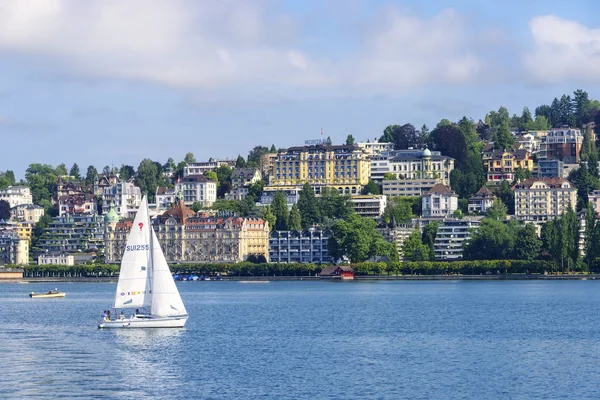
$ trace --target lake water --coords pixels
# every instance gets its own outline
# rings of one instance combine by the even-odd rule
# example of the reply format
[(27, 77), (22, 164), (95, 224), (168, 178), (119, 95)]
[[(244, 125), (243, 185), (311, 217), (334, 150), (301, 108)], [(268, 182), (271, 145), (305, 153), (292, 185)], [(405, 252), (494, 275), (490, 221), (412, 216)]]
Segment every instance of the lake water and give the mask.
[[(268, 399), (600, 399), (600, 281), (432, 282), (293, 282), (248, 283), (214, 282), (178, 282), (190, 318), (185, 329), (141, 330), (100, 330), (96, 328), (101, 312), (111, 306), (115, 283), (0, 284), (0, 398)], [(30, 299), (27, 293), (46, 291), (55, 287), (68, 292), (65, 299)]]

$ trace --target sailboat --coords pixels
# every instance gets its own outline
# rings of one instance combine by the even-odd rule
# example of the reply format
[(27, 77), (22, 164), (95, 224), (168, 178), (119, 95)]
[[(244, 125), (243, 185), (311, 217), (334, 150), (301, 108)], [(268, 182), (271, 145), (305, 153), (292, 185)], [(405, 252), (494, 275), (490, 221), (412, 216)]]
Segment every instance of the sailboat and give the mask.
[[(99, 323), (98, 328), (174, 328), (183, 327), (188, 319), (188, 315), (156, 235), (150, 221), (146, 196), (144, 196), (134, 219), (127, 241), (121, 263), (120, 270), (113, 307), (115, 310), (122, 309), (121, 316), (115, 319), (105, 318)], [(135, 313), (127, 317), (123, 314), (126, 309), (135, 309)], [(139, 309), (150, 311), (146, 313), (139, 313)]]

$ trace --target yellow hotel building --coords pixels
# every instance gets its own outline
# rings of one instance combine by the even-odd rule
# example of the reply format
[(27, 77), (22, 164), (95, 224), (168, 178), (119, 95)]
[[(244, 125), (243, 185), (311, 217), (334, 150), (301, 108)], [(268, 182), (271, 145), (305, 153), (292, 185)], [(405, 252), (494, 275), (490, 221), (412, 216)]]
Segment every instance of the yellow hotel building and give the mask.
[(370, 162), (367, 151), (356, 146), (346, 145), (319, 144), (287, 148), (287, 151), (280, 152), (274, 161), (269, 186), (300, 186), (307, 182), (314, 188), (318, 195), (322, 186), (334, 187), (344, 194), (359, 194), (362, 187), (368, 183), (370, 175)]

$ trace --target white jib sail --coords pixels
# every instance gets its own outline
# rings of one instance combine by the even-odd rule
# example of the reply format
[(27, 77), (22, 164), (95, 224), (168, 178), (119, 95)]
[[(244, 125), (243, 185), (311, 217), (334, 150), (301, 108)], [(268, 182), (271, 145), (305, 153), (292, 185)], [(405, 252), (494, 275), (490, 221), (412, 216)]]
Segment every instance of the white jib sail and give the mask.
[(114, 308), (139, 308), (151, 306), (152, 292), (152, 272), (150, 244), (152, 228), (149, 219), (146, 196), (144, 196), (136, 215), (128, 237), (121, 264), (114, 305)]
[(151, 314), (155, 316), (162, 316), (162, 317), (183, 315), (188, 314), (186, 310), (174, 280), (159, 242), (154, 231), (151, 234), (153, 242), (152, 246), (153, 256), (153, 278)]

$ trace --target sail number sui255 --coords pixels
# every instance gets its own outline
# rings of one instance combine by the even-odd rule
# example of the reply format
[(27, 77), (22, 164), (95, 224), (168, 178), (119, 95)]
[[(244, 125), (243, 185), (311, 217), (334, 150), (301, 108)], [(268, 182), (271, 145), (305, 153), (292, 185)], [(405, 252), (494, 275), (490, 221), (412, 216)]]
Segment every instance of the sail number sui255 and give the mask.
[(125, 250), (128, 251), (144, 251), (149, 250), (150, 246), (147, 244), (143, 244), (139, 245), (127, 245)]

